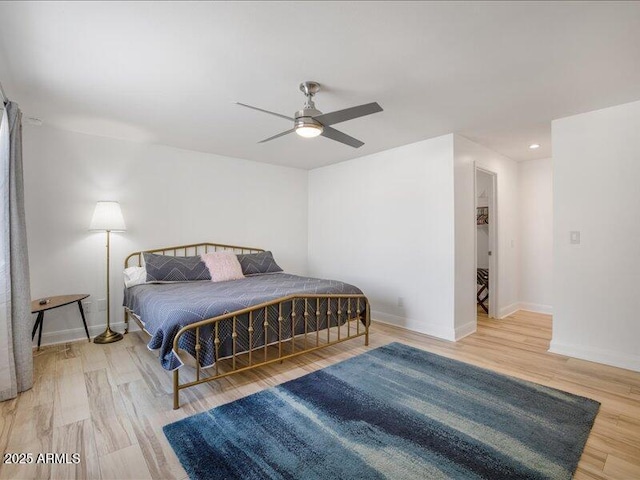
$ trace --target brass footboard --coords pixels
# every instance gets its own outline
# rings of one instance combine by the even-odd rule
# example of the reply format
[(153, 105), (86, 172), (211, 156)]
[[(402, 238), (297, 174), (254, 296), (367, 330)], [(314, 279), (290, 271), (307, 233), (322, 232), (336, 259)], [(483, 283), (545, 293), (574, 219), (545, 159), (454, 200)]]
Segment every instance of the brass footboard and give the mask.
[[(357, 337), (364, 336), (366, 347), (369, 341), (370, 310), (367, 298), (363, 295), (329, 294), (325, 295), (292, 295), (185, 326), (176, 335), (173, 342), (173, 353), (178, 352), (182, 336), (192, 331), (195, 335), (195, 380), (180, 384), (179, 379), (179, 368), (173, 371), (174, 410), (179, 408), (179, 391), (183, 389), (293, 357), (333, 345)], [(278, 309), (278, 333), (276, 342), (268, 342), (266, 334), (263, 344), (253, 346), (254, 319), (262, 315), (264, 332), (268, 332), (269, 326), (269, 307)], [(203, 377), (200, 358), (201, 344), (203, 340), (200, 329), (212, 327), (216, 363), (211, 368), (213, 374)], [(219, 358), (220, 340), (220, 324), (224, 321), (232, 321), (232, 355)], [(246, 330), (250, 347), (246, 349), (238, 349), (239, 317), (249, 315)], [(291, 332), (304, 331), (282, 339), (283, 324), (291, 327)], [(305, 312), (301, 315), (296, 313), (296, 302), (303, 302)], [(326, 328), (320, 329), (320, 316), (326, 316)], [(315, 309), (314, 321), (310, 328), (311, 307)], [(319, 306), (326, 301), (326, 312), (321, 312)], [(297, 341), (303, 345), (295, 345)], [(290, 312), (283, 316), (284, 311)]]
[[(370, 310), (368, 299), (362, 294), (301, 294), (284, 297), (188, 325), (179, 330), (173, 341), (173, 352), (178, 355), (182, 338), (188, 335), (195, 345), (195, 379), (180, 385), (179, 368), (173, 370), (173, 409), (179, 408), (179, 394), (180, 390), (214, 380), (317, 350), (357, 337), (365, 336), (365, 347), (369, 342)], [(231, 250), (237, 253), (255, 253), (264, 251), (257, 248), (208, 243), (162, 248), (132, 253), (125, 260), (125, 267), (142, 266), (143, 253), (160, 253), (164, 255), (182, 256), (197, 255), (211, 251)], [(213, 365), (206, 368), (201, 367), (201, 352), (206, 342), (213, 342)], [(125, 307), (125, 334), (128, 330), (130, 312)], [(220, 345), (225, 341), (230, 353), (224, 353)], [(247, 348), (237, 340), (239, 336), (247, 340)], [(258, 336), (262, 333), (264, 337), (261, 341), (254, 342), (254, 334)], [(139, 324), (143, 327), (135, 315), (131, 315)]]

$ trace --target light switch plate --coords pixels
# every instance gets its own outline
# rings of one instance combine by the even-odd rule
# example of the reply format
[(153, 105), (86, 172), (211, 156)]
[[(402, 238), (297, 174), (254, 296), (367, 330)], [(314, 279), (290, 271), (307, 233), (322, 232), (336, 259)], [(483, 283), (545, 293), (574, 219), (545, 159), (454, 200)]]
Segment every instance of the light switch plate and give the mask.
[(570, 231), (570, 244), (580, 244), (580, 231)]

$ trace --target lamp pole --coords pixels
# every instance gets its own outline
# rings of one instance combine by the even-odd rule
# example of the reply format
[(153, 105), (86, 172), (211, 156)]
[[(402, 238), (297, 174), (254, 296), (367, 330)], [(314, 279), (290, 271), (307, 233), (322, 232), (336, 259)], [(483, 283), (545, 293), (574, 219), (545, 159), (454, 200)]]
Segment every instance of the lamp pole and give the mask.
[(106, 244), (107, 254), (106, 279), (107, 285), (106, 312), (107, 319), (106, 330), (101, 334), (94, 338), (94, 343), (101, 344), (113, 343), (123, 339), (123, 335), (121, 333), (115, 332), (110, 329), (110, 235), (111, 231), (106, 229), (106, 236), (107, 240)]

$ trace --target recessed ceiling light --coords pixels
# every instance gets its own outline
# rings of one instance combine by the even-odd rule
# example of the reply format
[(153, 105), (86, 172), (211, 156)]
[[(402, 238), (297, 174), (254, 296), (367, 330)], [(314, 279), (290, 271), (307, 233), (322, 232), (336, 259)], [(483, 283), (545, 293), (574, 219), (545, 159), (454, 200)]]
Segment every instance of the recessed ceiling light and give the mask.
[(533, 150), (537, 149), (541, 146), (539, 144), (535, 143), (530, 145), (529, 144), (529, 148)]

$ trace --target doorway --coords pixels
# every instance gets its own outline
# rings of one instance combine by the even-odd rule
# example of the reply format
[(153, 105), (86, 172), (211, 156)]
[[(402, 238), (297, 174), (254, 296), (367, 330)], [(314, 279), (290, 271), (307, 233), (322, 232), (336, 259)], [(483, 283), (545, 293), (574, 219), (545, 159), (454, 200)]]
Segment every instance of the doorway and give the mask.
[(497, 260), (498, 256), (497, 247), (497, 194), (497, 174), (476, 166), (475, 171), (475, 187), (476, 227), (475, 249), (476, 253), (476, 279), (477, 287), (476, 298), (479, 311), (483, 311), (491, 318), (497, 318), (497, 305), (498, 277)]

